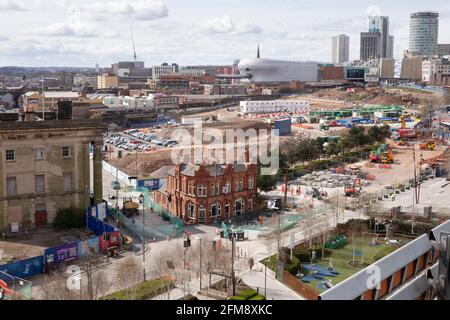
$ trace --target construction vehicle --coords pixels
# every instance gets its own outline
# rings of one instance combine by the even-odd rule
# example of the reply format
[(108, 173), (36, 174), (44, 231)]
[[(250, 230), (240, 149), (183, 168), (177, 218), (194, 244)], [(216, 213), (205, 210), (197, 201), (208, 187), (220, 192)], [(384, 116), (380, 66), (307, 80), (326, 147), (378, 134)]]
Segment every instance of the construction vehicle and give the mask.
[(373, 163), (381, 163), (382, 161), (382, 156), (384, 152), (388, 149), (388, 146), (384, 144), (382, 144), (376, 151), (371, 153), (369, 157), (369, 161)]
[(429, 151), (435, 151), (436, 147), (436, 142), (434, 141), (428, 141), (428, 142), (420, 144), (420, 150)]
[(381, 158), (381, 163), (384, 164), (390, 164), (394, 163), (394, 156), (392, 151), (385, 151), (387, 152), (383, 152)]
[(324, 192), (321, 192), (316, 188), (311, 189), (313, 190), (313, 197), (317, 198), (319, 200), (323, 200), (328, 197), (328, 193)]
[(140, 205), (132, 200), (132, 198), (124, 198), (123, 203), (123, 207), (122, 211), (123, 213), (126, 217), (130, 218), (134, 216), (139, 216), (140, 212), (139, 211)]
[(347, 197), (355, 197), (359, 196), (362, 190), (362, 185), (361, 180), (360, 178), (356, 178), (354, 181), (353, 185), (347, 184), (349, 185), (346, 185), (344, 190), (346, 198)]

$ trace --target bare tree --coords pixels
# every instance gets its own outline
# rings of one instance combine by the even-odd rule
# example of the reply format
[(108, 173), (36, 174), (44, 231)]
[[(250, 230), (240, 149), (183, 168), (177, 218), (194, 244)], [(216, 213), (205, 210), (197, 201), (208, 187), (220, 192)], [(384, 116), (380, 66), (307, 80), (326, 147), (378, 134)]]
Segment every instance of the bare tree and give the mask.
[(141, 264), (137, 262), (133, 257), (129, 257), (121, 264), (117, 270), (116, 275), (116, 281), (118, 285), (122, 288), (126, 288), (126, 296), (127, 300), (136, 300), (137, 296), (137, 291), (138, 285), (143, 282), (143, 268)]
[(40, 291), (38, 295), (38, 299), (45, 300), (57, 301), (70, 300), (82, 300), (82, 291), (69, 289), (69, 286), (67, 285), (68, 277), (61, 273), (60, 273), (55, 276), (46, 276), (43, 282), (44, 284), (40, 289)]

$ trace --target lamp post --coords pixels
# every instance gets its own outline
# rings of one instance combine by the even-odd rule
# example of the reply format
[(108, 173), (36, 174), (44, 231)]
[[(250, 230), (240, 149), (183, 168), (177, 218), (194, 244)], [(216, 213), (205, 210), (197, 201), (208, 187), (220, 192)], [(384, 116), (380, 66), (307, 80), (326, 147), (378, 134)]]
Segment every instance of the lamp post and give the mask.
[(200, 287), (200, 292), (202, 289), (202, 239), (199, 237), (197, 237), (194, 239), (199, 241), (199, 245), (200, 263), (199, 269), (200, 277), (199, 283)]
[(86, 230), (90, 231), (89, 230), (89, 226), (88, 224), (89, 218), (89, 186), (87, 185), (86, 184), (85, 189), (86, 195), (85, 193), (86, 201)]
[(144, 196), (143, 206), (142, 225), (142, 234), (143, 252), (143, 273), (144, 283), (146, 280), (146, 265), (145, 252), (146, 254), (145, 245), (145, 198)]

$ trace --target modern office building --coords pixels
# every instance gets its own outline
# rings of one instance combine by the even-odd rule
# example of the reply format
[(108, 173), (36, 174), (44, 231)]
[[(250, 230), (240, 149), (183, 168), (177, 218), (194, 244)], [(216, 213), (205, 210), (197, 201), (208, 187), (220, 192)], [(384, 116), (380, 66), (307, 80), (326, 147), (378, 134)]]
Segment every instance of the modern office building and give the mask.
[[(34, 114), (27, 114), (22, 121), (0, 122), (0, 135), (1, 139), (0, 150), (0, 187), (0, 232), (11, 231), (11, 227), (16, 226), (21, 230), (45, 226), (52, 223), (58, 210), (64, 208), (86, 208), (86, 198), (92, 189), (95, 193), (95, 199), (97, 203), (103, 201), (102, 190), (102, 136), (104, 128), (100, 121), (86, 120), (35, 121)], [(90, 185), (90, 147), (94, 146), (93, 170), (94, 180), (94, 186)]]
[(390, 35), (388, 37), (388, 41), (386, 53), (386, 58), (394, 58), (394, 52), (395, 40), (394, 36)]
[(153, 79), (157, 79), (161, 77), (161, 76), (174, 74), (178, 72), (178, 65), (175, 64), (169, 65), (166, 63), (159, 66), (153, 66), (152, 69), (152, 75)]
[(438, 44), (437, 49), (437, 54), (441, 56), (450, 55), (450, 44)]
[(419, 12), (411, 14), (410, 24), (410, 28), (409, 51), (425, 56), (432, 56), (436, 54), (438, 50), (438, 40), (439, 18), (439, 13), (433, 12)]
[(380, 33), (381, 38), (380, 41), (380, 58), (391, 58), (390, 53), (391, 47), (393, 44), (389, 42), (391, 41), (389, 33), (389, 17), (385, 16), (369, 16), (369, 32), (374, 33)]
[(360, 55), (360, 60), (365, 61), (373, 60), (374, 59), (378, 59), (382, 57), (382, 34), (379, 32), (361, 32)]
[(341, 64), (349, 61), (349, 44), (350, 40), (349, 36), (345, 35), (346, 34), (342, 34), (337, 36), (333, 36), (332, 41), (332, 62), (335, 64)]

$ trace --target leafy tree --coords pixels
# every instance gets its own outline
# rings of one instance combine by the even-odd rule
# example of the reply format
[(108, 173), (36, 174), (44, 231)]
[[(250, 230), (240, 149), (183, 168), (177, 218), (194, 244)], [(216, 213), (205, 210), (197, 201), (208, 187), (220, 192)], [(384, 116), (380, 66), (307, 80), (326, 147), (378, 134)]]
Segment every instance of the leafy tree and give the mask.
[(368, 134), (370, 138), (374, 141), (379, 142), (384, 142), (386, 138), (390, 137), (391, 135), (390, 129), (389, 126), (385, 125), (381, 127), (376, 126), (372, 127), (368, 130)]

